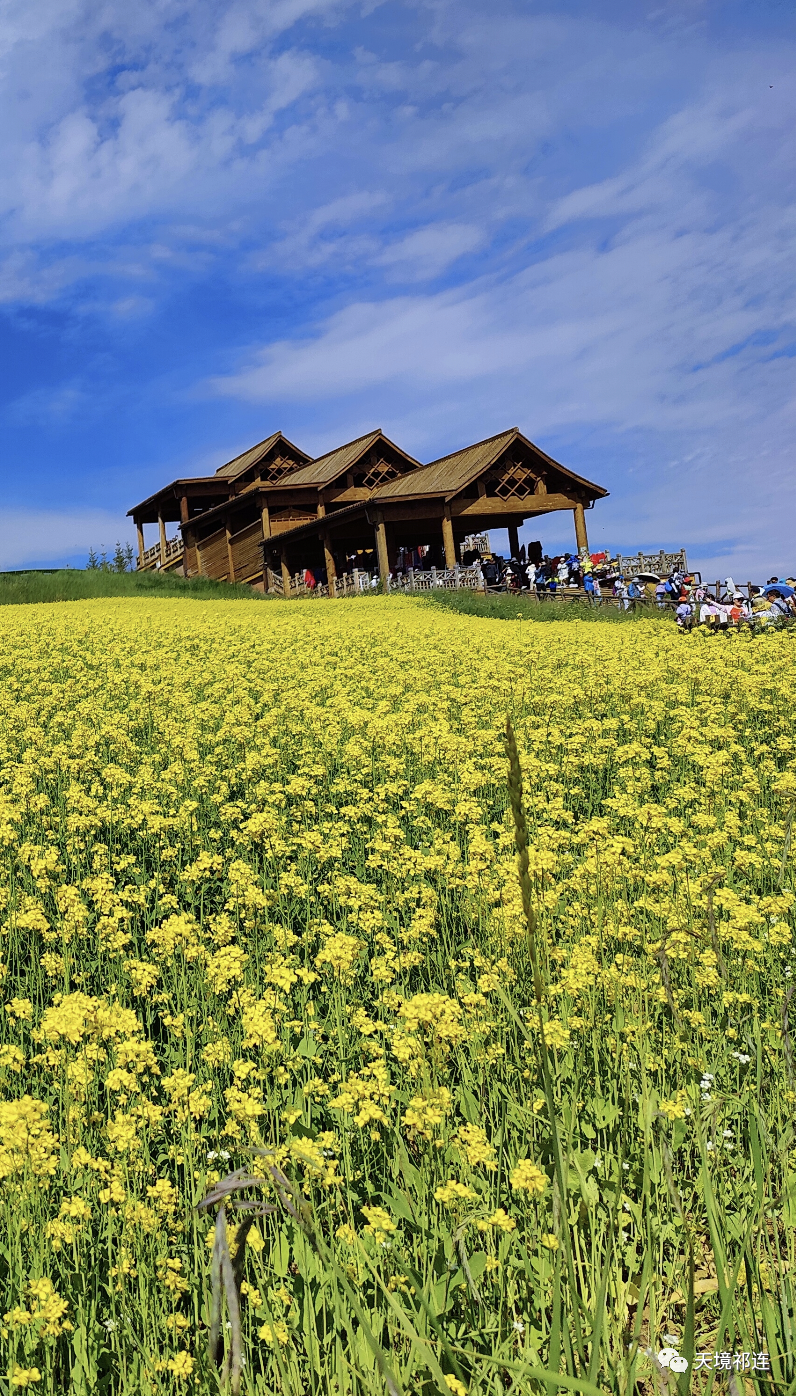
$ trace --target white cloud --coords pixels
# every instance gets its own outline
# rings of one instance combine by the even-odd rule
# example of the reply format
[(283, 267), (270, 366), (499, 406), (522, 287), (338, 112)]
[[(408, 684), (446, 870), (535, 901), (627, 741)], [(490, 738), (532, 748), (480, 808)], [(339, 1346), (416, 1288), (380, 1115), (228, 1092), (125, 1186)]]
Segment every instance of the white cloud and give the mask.
[[(667, 117), (621, 175), (577, 189), (550, 206), (548, 226), (566, 229), (570, 249), (539, 251), (529, 264), (509, 270), (499, 264), (453, 290), (354, 300), (303, 334), (262, 345), (235, 372), (213, 378), (212, 390), (248, 402), (327, 404), (336, 421), (361, 420), (366, 400), (370, 419), (388, 419), (392, 433), (417, 453), (458, 445), (513, 423), (548, 441), (597, 432), (603, 441), (644, 440), (636, 465), (619, 469), (604, 514), (624, 538), (681, 540), (710, 558), (735, 558), (739, 571), (769, 553), (787, 567), (796, 492), (790, 457), (796, 403), (793, 348), (796, 337), (796, 278), (791, 251), (796, 223), (796, 179), (779, 161), (793, 102), (785, 96), (775, 112), (763, 98), (710, 90), (676, 115)], [(781, 177), (770, 183), (747, 165), (748, 152), (768, 143)], [(413, 248), (421, 258), (424, 228), (404, 240), (410, 267)], [(438, 223), (440, 250), (451, 227), (478, 226)], [(391, 269), (400, 263), (389, 248), (378, 256)], [(570, 453), (567, 463), (589, 473)]]
[(345, 8), (346, 0), (285, 0), (265, 6), (250, 0), (222, 12), (208, 0), (149, 0), (127, 8), (112, 0), (99, 4), (42, 2), (30, 23), (30, 8), (10, 5), (0, 44), (0, 120), (6, 134), (0, 154), (0, 212), (4, 219), (0, 243), (31, 242), (42, 248), (50, 238), (90, 238), (131, 220), (215, 213), (220, 206), (246, 205), (265, 172), (261, 150), (276, 119), (321, 84), (321, 70), (314, 54), (273, 44), (299, 21)]
[(84, 557), (90, 548), (112, 550), (116, 542), (133, 541), (133, 531), (128, 520), (103, 510), (65, 511), (26, 509), (4, 509), (0, 515), (0, 570), (11, 570), (32, 563), (43, 564), (49, 561), (57, 562), (66, 558)]
[(420, 228), (389, 244), (373, 259), (375, 264), (386, 267), (396, 279), (411, 281), (429, 280), (437, 277), (459, 258), (484, 246), (487, 240), (486, 230), (473, 224), (447, 223), (441, 222)]
[[(612, 247), (556, 254), (502, 281), (489, 278), (456, 290), (351, 304), (327, 319), (310, 338), (277, 341), (262, 349), (236, 373), (212, 380), (215, 392), (249, 401), (312, 401), (386, 387), (428, 395), (459, 388), (518, 401), (520, 393), (548, 432), (573, 423), (605, 423), (627, 429), (717, 429), (725, 422), (770, 412), (793, 368), (790, 358), (771, 359), (772, 348), (792, 335), (796, 319), (796, 285), (788, 264), (787, 221), (764, 207), (746, 228), (675, 236), (641, 224)], [(760, 345), (755, 338), (764, 327), (769, 343)]]
[[(0, 39), (0, 123), (7, 134), (0, 155), (0, 300), (13, 305), (58, 305), (75, 282), (74, 317), (104, 316), (116, 334), (189, 281), (224, 280), (264, 309), (258, 342), (210, 385), (228, 413), (236, 403), (269, 405), (300, 442), (333, 440), (377, 419), (417, 453), (433, 454), (514, 422), (560, 446), (576, 469), (598, 444), (614, 495), (605, 512), (620, 529), (693, 536), (727, 551), (744, 532), (783, 539), (793, 488), (790, 475), (796, 294), (792, 255), (796, 200), (791, 140), (796, 101), (789, 78), (794, 44), (758, 36), (737, 47), (699, 28), (706, 8), (684, 0), (627, 24), (610, 4), (547, 13), (507, 0), (488, 13), (472, 0), (435, 0), (385, 9), (385, 24), (367, 25), (361, 0), (191, 0), (98, 0), (11, 0)], [(70, 409), (69, 386), (45, 396), (50, 417)], [(218, 365), (231, 363), (230, 328), (219, 318)], [(270, 332), (272, 304), (291, 306), (290, 328)]]

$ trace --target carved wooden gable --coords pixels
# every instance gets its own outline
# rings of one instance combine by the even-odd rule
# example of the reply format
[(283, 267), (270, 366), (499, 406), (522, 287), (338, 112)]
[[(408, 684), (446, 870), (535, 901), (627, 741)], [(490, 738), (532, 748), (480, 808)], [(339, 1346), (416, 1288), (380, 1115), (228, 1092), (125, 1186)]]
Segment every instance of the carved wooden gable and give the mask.
[(379, 448), (375, 446), (354, 469), (354, 482), (357, 487), (368, 489), (375, 489), (404, 474), (410, 468), (408, 463), (399, 464), (384, 457)]
[(517, 499), (521, 500), (535, 494), (546, 492), (546, 483), (544, 474), (538, 470), (534, 471), (519, 455), (506, 454), (482, 477), (485, 485), (488, 496), (497, 497), (505, 501)]
[(300, 463), (293, 459), (278, 454), (271, 460), (263, 464), (259, 472), (261, 481), (265, 483), (275, 483), (279, 480), (288, 472), (297, 468)]

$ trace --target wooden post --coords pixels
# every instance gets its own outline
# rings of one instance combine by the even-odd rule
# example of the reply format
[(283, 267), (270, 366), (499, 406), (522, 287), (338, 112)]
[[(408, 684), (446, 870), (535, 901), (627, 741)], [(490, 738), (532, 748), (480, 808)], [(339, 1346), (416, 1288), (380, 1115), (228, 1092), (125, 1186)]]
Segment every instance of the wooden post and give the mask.
[(510, 557), (519, 559), (519, 534), (518, 525), (514, 523), (510, 523), (508, 527)]
[(442, 528), (445, 562), (446, 569), (453, 569), (456, 565), (456, 551), (451, 516), (450, 504), (445, 504), (442, 522)]
[(386, 528), (382, 514), (378, 513), (375, 528), (375, 534), (380, 578), (385, 590), (389, 590), (389, 564), (386, 535)]
[(287, 553), (286, 549), (282, 549), (280, 553), (281, 570), (283, 586), (283, 593), (285, 597), (289, 597), (291, 588), (291, 578), (287, 562)]
[(161, 568), (165, 567), (166, 559), (166, 535), (165, 522), (160, 511), (158, 517), (160, 544), (160, 562)]
[(329, 534), (323, 533), (322, 538), (327, 576), (328, 594), (333, 600), (336, 596), (336, 567), (333, 553), (329, 545)]
[(136, 518), (136, 523), (138, 543), (138, 569), (143, 568), (144, 562), (144, 535), (142, 523)]
[(198, 534), (195, 537), (195, 546), (197, 566), (197, 570), (199, 577), (204, 575), (201, 549)]
[(185, 528), (181, 529), (183, 544), (183, 565), (182, 569), (183, 575), (186, 579), (189, 575), (188, 562), (189, 548), (195, 544), (190, 529)]
[(183, 532), (183, 526), (187, 524), (189, 519), (189, 502), (187, 496), (180, 497), (180, 518), (181, 530), (183, 541), (183, 564), (182, 569), (184, 577), (188, 578), (187, 544), (187, 540), (185, 532)]
[(588, 541), (584, 508), (580, 502), (575, 507), (573, 512), (574, 516), (576, 543), (577, 549), (579, 553), (583, 550), (588, 551)]
[(231, 541), (231, 532), (229, 518), (225, 518), (224, 523), (227, 547), (229, 580), (230, 584), (235, 582), (235, 573), (233, 553), (233, 549)]
[[(261, 507), (261, 524), (263, 541), (271, 538), (271, 528), (269, 507), (267, 503), (263, 503)], [(263, 588), (264, 592), (269, 592), (269, 580), (268, 573), (269, 569), (270, 555), (263, 548)]]

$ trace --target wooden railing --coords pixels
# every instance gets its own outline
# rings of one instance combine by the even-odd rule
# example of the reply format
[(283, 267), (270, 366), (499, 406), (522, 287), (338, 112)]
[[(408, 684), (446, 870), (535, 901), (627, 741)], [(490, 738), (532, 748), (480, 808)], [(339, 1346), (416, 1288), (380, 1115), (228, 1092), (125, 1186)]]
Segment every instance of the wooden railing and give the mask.
[(483, 591), (485, 586), (483, 574), (479, 565), (465, 566), (457, 565), (453, 568), (443, 569), (432, 568), (427, 571), (410, 569), (404, 574), (400, 574), (390, 581), (390, 590), (421, 591), (436, 589), (466, 589)]
[[(390, 591), (406, 592), (429, 590), (433, 588), (484, 590), (483, 576), (479, 566), (468, 567), (458, 566), (451, 569), (432, 569), (428, 572), (410, 569), (407, 573), (392, 576), (389, 586)], [(378, 577), (362, 570), (353, 569), (351, 573), (337, 575), (334, 586), (334, 594), (338, 597), (352, 596), (372, 592), (378, 586)], [(289, 597), (326, 597), (331, 594), (328, 585), (319, 582), (312, 588), (305, 581), (305, 575), (303, 571), (290, 576)], [(267, 577), (267, 590), (272, 594), (284, 596), (285, 592), (282, 575), (268, 568)]]
[(668, 553), (662, 550), (658, 553), (646, 554), (640, 552), (633, 556), (619, 555), (611, 558), (607, 564), (611, 572), (618, 571), (629, 577), (639, 573), (650, 573), (663, 577), (669, 576), (672, 572), (677, 571), (688, 574), (686, 550), (682, 549), (674, 553)]
[[(163, 564), (161, 557), (161, 546), (159, 542), (144, 551), (143, 556), (139, 563), (139, 569), (155, 568)], [(165, 565), (182, 556), (184, 549), (182, 537), (179, 535), (174, 538), (166, 541), (165, 560)]]

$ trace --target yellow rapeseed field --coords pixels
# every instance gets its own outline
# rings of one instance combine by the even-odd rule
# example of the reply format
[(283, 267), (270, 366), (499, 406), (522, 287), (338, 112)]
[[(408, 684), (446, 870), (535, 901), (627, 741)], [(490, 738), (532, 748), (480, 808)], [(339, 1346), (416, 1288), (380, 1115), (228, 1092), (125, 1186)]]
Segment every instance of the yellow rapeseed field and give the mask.
[[(707, 1389), (730, 1362), (754, 1380), (794, 1383), (794, 1223), (793, 878), (789, 847), (796, 791), (794, 635), (680, 637), (666, 622), (538, 624), (464, 618), (404, 599), (289, 605), (139, 599), (5, 608), (0, 613), (0, 1164), (2, 1305), (0, 1387), (52, 1394), (216, 1392), (220, 1382), (209, 1347), (228, 1348), (238, 1321), (227, 1309), (210, 1345), (216, 1205), (196, 1206), (232, 1169), (249, 1169), (262, 1183), (231, 1195), (267, 1204), (252, 1223), (227, 1200), (214, 1255), (228, 1249), (241, 1306), (243, 1392), (497, 1396), (509, 1392)], [(507, 713), (515, 726), (523, 774), (542, 1003), (534, 996), (531, 935), (518, 880), (504, 736)], [(655, 1364), (662, 1347), (680, 1353), (671, 1369)]]

